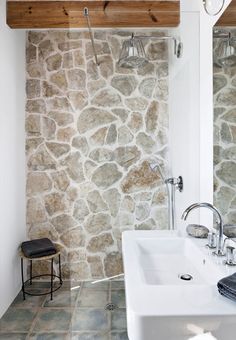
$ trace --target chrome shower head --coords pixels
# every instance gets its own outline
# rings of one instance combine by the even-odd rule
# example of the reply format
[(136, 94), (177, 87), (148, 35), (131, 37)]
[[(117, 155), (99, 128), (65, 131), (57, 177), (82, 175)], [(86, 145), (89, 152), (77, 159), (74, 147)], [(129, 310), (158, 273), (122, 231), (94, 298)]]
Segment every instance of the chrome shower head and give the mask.
[(120, 55), (119, 59), (118, 64), (120, 67), (129, 68), (138, 68), (143, 66), (148, 62), (143, 45), (141, 38), (135, 37), (133, 33), (131, 37), (129, 40), (124, 41)]

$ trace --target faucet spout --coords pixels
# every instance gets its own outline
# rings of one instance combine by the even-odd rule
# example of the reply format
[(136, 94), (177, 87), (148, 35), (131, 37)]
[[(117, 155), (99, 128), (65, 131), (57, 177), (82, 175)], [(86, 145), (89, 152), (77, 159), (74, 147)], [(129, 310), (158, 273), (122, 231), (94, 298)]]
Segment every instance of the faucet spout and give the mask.
[(201, 208), (202, 207), (210, 209), (212, 212), (216, 214), (217, 218), (217, 223), (219, 228), (218, 232), (218, 236), (217, 249), (215, 253), (215, 255), (220, 256), (224, 256), (223, 237), (223, 222), (222, 217), (218, 209), (213, 205), (209, 203), (204, 203), (195, 203), (189, 206), (183, 213), (181, 218), (184, 220), (186, 220), (190, 212), (191, 211), (197, 208)]

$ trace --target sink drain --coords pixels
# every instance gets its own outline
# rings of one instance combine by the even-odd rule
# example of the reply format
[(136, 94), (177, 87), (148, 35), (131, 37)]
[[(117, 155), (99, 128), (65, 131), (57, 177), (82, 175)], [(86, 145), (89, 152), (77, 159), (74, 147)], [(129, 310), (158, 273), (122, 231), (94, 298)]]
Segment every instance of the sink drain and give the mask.
[(187, 281), (189, 281), (193, 279), (192, 275), (188, 274), (179, 274), (179, 278), (182, 280)]
[(116, 304), (112, 303), (108, 303), (105, 307), (105, 311), (106, 310), (112, 311), (119, 308), (118, 307)]

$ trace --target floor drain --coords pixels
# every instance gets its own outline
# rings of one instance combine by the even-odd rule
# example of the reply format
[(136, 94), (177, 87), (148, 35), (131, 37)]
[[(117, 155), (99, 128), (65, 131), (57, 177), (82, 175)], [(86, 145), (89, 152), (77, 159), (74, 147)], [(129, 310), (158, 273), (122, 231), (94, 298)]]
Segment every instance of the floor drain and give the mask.
[(189, 281), (193, 279), (192, 275), (188, 274), (181, 274), (180, 273), (179, 278), (186, 281)]
[(106, 310), (112, 311), (119, 308), (118, 307), (116, 304), (112, 303), (108, 303), (105, 307), (105, 311)]

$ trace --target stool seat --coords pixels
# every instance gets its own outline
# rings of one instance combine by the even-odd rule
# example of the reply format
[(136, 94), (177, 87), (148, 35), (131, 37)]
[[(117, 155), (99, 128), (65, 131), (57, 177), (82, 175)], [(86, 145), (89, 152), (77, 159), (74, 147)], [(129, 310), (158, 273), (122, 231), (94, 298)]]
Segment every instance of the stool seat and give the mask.
[[(40, 257), (33, 257), (33, 258), (25, 256), (20, 246), (19, 251), (19, 256), (21, 259), (21, 270), (22, 286), (23, 298), (25, 301), (25, 294), (34, 296), (38, 296), (50, 294), (51, 296), (51, 300), (53, 300), (53, 293), (61, 287), (63, 282), (62, 280), (61, 269), (61, 257), (60, 259), (61, 252), (61, 248), (62, 248), (59, 244), (55, 244), (56, 249), (56, 253), (51, 255), (48, 255)], [(50, 291), (45, 293), (34, 293), (30, 292), (25, 289), (25, 285), (29, 282), (31, 286), (32, 284), (33, 279), (43, 277), (47, 277), (49, 276), (50, 277), (51, 285)], [(51, 262), (51, 273), (47, 273), (33, 276), (32, 274), (33, 270), (33, 261), (46, 261), (48, 260), (52, 261)], [(24, 281), (24, 260), (29, 260), (30, 262), (30, 277), (28, 280)], [(55, 258), (58, 257), (59, 275), (54, 274), (53, 269), (54, 258)], [(59, 286), (55, 288), (53, 288), (53, 280), (55, 279), (59, 279)]]
[(59, 245), (55, 245), (56, 249), (56, 253), (55, 253), (51, 255), (44, 256), (38, 257), (33, 257), (33, 258), (25, 256), (25, 255), (22, 250), (23, 249), (19, 248), (19, 256), (22, 258), (35, 261), (36, 259), (36, 261), (45, 260), (52, 260), (50, 259), (54, 258), (60, 254), (61, 254), (61, 247)]

